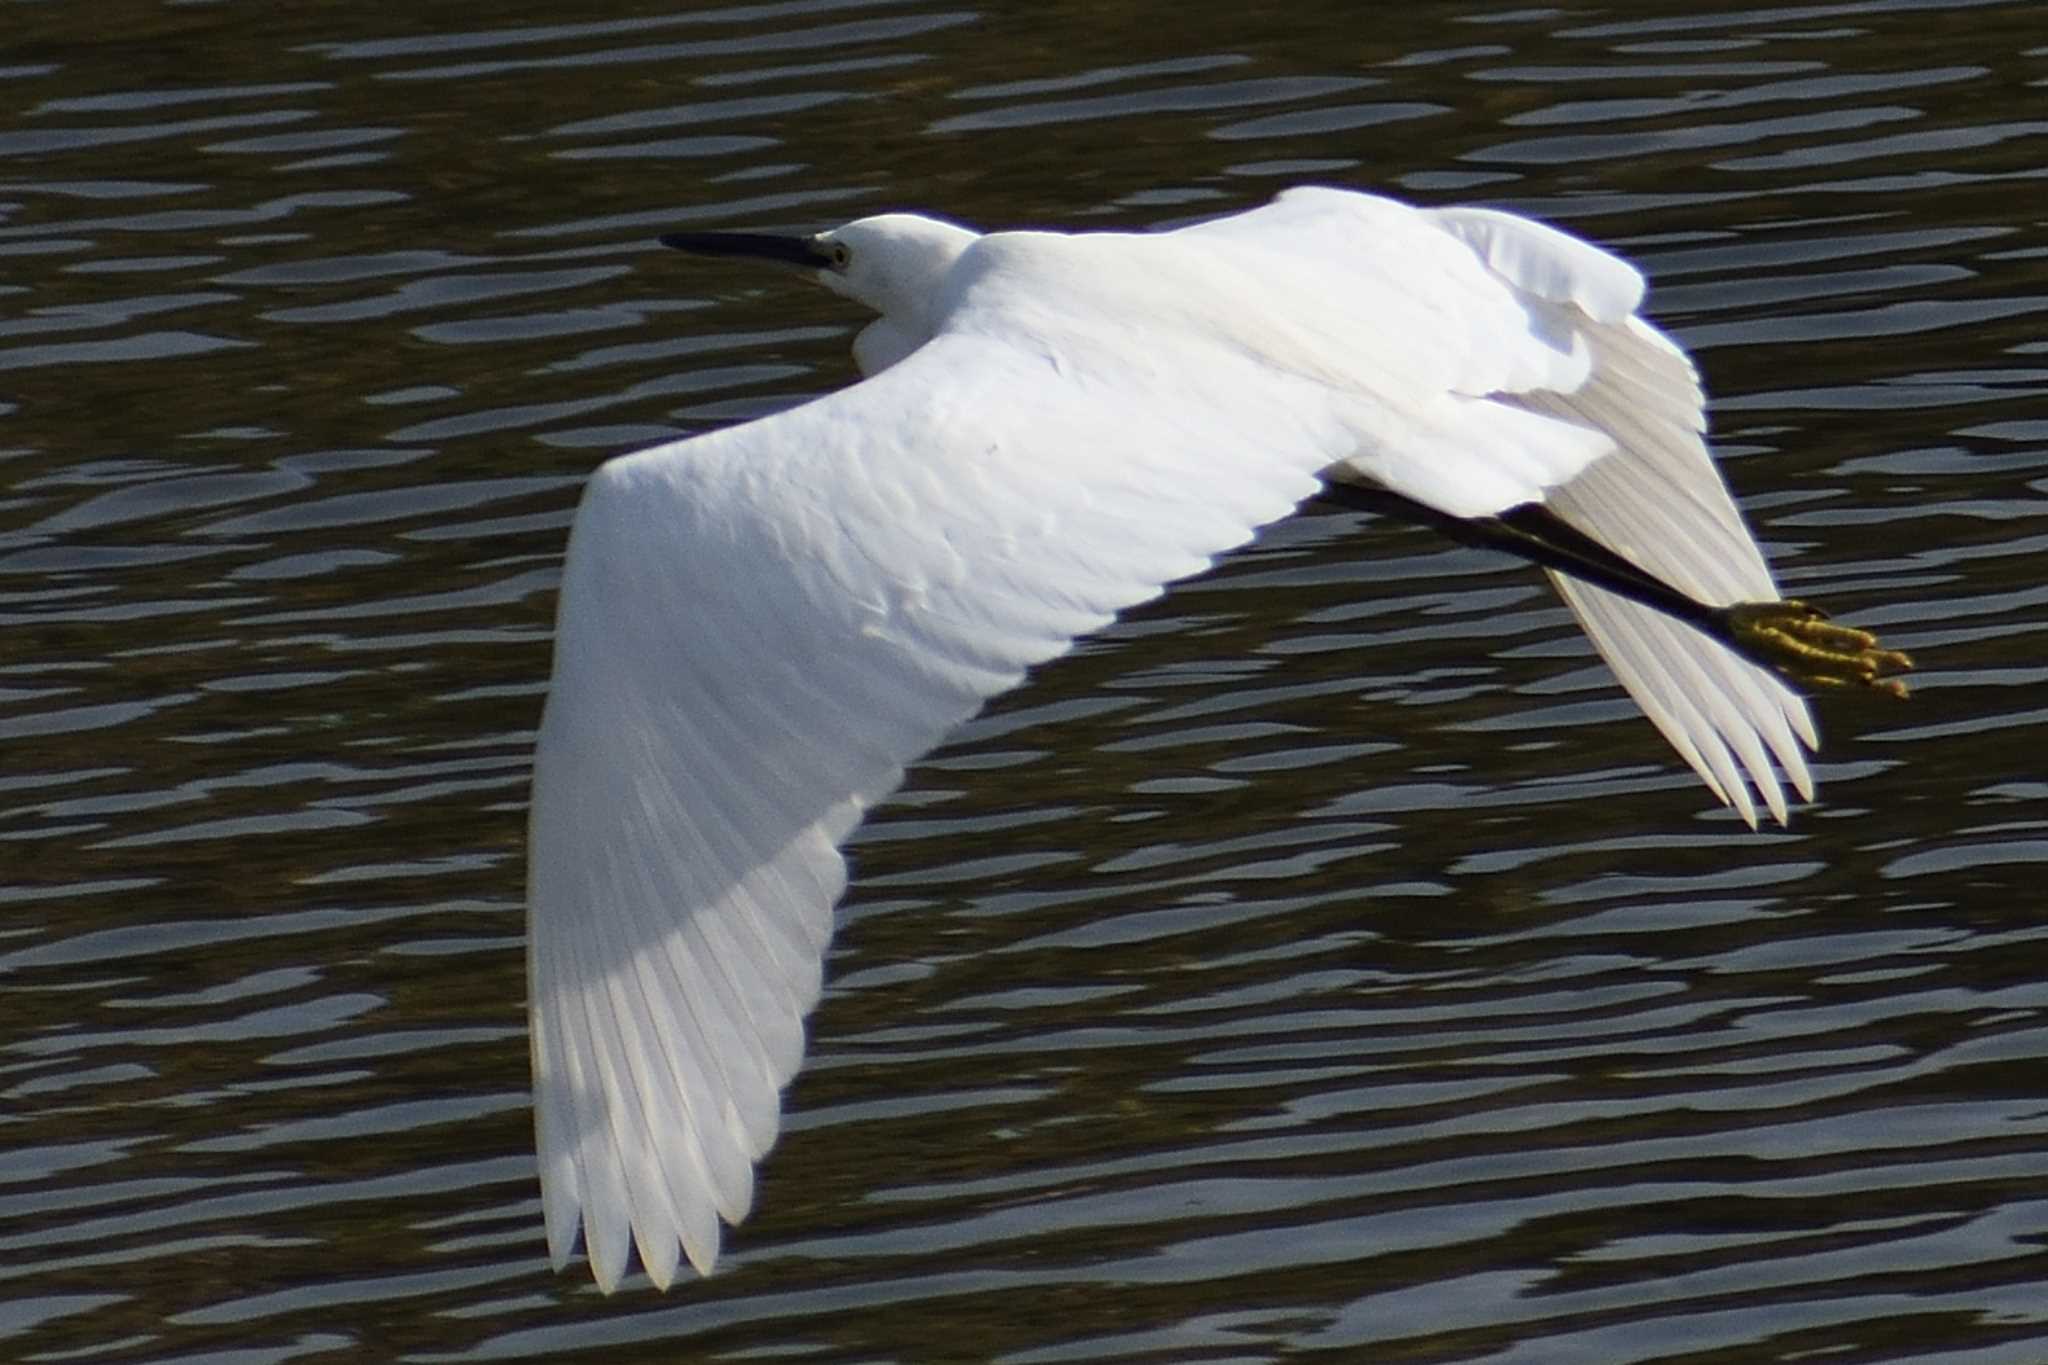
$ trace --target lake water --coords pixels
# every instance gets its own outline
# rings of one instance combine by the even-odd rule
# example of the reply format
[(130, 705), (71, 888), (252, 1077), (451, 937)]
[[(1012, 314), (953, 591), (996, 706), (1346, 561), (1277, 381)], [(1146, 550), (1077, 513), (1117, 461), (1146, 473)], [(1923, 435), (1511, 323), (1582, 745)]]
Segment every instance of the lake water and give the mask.
[[(1051, 5), (800, 0), (729, 7), (9, 3), (0, 3), (0, 1350), (15, 1361), (927, 1361), (2042, 1362), (2048, 1351), (2048, 462), (2048, 9), (2006, 3)], [(609, 1298), (546, 1265), (531, 1144), (523, 1002), (523, 811), (564, 533), (582, 478), (608, 454), (771, 410), (849, 381), (850, 310), (801, 282), (659, 252), (671, 227), (817, 227), (885, 207), (934, 207), (981, 225), (1145, 226), (1241, 208), (1305, 180), (1536, 212), (1627, 251), (1653, 278), (1652, 310), (1699, 354), (1725, 467), (1786, 585), (1917, 654), (1916, 698), (1825, 697), (1820, 802), (1761, 834), (1720, 808), (1620, 696), (1536, 573), (1354, 514), (1304, 515), (1050, 667), (923, 764), (865, 831), (787, 1130), (715, 1278)]]

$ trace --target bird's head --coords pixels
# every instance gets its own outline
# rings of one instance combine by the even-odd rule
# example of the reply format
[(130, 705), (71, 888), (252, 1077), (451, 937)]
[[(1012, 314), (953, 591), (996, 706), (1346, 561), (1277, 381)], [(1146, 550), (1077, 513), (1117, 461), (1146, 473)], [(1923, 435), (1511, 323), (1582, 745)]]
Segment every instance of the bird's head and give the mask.
[(958, 257), (979, 234), (958, 225), (915, 214), (891, 213), (859, 219), (840, 227), (809, 236), (753, 233), (689, 232), (663, 235), (662, 244), (697, 254), (770, 260), (798, 266), (830, 290), (860, 303), (892, 321), (927, 331), (945, 279)]

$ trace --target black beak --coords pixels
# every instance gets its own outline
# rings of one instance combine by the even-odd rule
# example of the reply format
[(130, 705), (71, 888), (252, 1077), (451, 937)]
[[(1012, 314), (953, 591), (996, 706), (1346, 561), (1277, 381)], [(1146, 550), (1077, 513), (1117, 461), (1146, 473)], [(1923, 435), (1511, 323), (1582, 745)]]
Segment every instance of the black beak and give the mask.
[(819, 246), (814, 237), (756, 233), (722, 232), (682, 232), (662, 235), (659, 240), (665, 246), (700, 255), (757, 259), (775, 261), (810, 269), (828, 268), (833, 264), (830, 255)]

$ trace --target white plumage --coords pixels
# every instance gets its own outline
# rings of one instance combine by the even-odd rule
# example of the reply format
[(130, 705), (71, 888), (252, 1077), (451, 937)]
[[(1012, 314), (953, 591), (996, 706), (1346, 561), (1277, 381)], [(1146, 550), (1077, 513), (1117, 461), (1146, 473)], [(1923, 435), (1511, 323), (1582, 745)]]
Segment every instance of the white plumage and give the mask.
[[(1362, 194), (1307, 188), (1237, 216), (1161, 234), (975, 233), (905, 214), (870, 219), (769, 252), (813, 264), (821, 281), (882, 313), (855, 345), (864, 382), (773, 417), (619, 458), (595, 473), (575, 522), (562, 584), (555, 670), (536, 760), (530, 855), (530, 982), (538, 1139), (549, 1247), (560, 1266), (582, 1232), (599, 1286), (617, 1287), (634, 1247), (657, 1285), (716, 1258), (721, 1224), (746, 1216), (756, 1162), (776, 1138), (780, 1089), (797, 1070), (845, 869), (838, 845), (911, 763), (1027, 670), (1286, 515), (1328, 477), (1371, 481), (1455, 517), (1480, 517), (1533, 501), (1709, 606), (1777, 596), (1766, 567), (1702, 445), (1702, 395), (1684, 354), (1637, 315), (1644, 282), (1627, 263), (1549, 227), (1484, 209), (1421, 210)], [(1785, 782), (1810, 797), (1807, 707), (1782, 681), (1691, 627), (1603, 589), (1558, 579), (1566, 600), (1632, 696), (1715, 792), (1755, 823), (1754, 793), (1783, 821)]]

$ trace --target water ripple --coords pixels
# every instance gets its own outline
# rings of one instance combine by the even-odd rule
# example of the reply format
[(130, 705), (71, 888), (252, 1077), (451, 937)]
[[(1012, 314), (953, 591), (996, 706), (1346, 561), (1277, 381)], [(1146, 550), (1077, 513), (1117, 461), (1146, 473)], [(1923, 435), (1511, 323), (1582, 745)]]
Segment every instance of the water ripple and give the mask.
[[(2021, 95), (2048, 86), (2036, 8), (2019, 0), (1862, 0), (1605, 17), (1513, 8), (1359, 16), (1355, 6), (1010, 12), (897, 0), (794, 0), (538, 24), (336, 10), (15, 6), (0, 195), (0, 624), (0, 1122), (0, 1336), (12, 1358), (93, 1361), (761, 1359), (1078, 1361), (1872, 1359), (2036, 1362), (2048, 1354), (2044, 933), (2030, 892), (2048, 851), (2039, 761), (2048, 484), (2040, 122)], [(1702, 358), (1724, 465), (1787, 585), (1920, 654), (1914, 705), (1823, 698), (1822, 798), (1783, 832), (1751, 833), (1677, 769), (1537, 582), (1470, 551), (1348, 513), (1305, 515), (1088, 643), (962, 729), (854, 839), (855, 877), (785, 1133), (714, 1279), (609, 1299), (546, 1268), (532, 1161), (524, 1016), (522, 824), (562, 540), (580, 481), (603, 455), (783, 407), (848, 380), (849, 311), (820, 291), (662, 257), (651, 237), (681, 226), (807, 229), (881, 207), (932, 206), (977, 222), (1140, 227), (1248, 205), (1301, 178), (1536, 211), (1627, 249), (1653, 279), (1652, 307)]]

